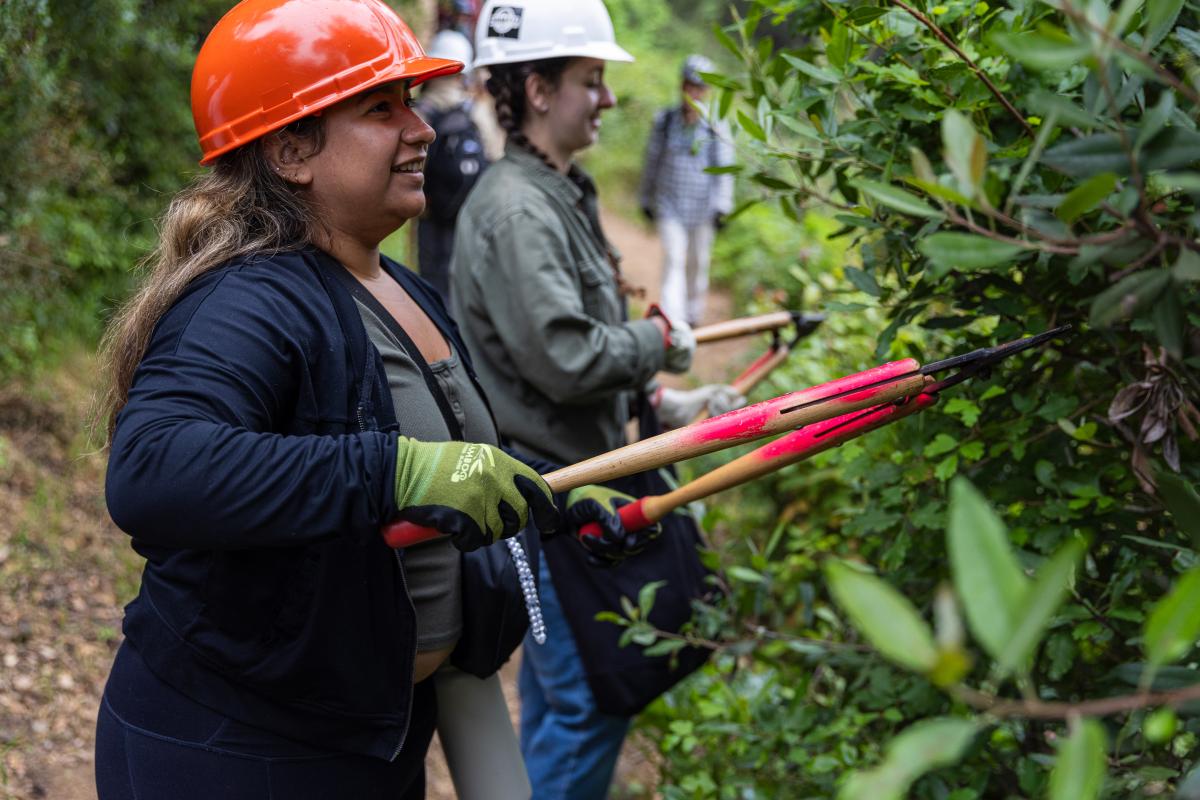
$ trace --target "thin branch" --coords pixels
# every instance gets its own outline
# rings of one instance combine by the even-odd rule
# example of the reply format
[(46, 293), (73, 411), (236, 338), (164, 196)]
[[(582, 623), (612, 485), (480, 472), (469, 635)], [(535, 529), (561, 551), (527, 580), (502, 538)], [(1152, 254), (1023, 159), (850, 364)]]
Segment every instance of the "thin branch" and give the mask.
[(970, 59), (945, 32), (940, 29), (933, 21), (901, 0), (889, 0), (889, 2), (903, 10), (927, 28), (968, 66), (1020, 125), (1031, 138), (1035, 138), (1036, 134), (1032, 127), (1006, 97), (988, 77), (984, 71)]
[(1177, 707), (1187, 702), (1200, 699), (1200, 683), (1180, 689), (1155, 693), (1147, 692), (1072, 703), (1064, 702), (1048, 702), (1035, 699), (1015, 700), (1000, 698), (963, 685), (950, 691), (955, 698), (978, 710), (995, 717), (1049, 720), (1059, 720), (1074, 717), (1096, 717), (1131, 711), (1143, 708), (1163, 706)]

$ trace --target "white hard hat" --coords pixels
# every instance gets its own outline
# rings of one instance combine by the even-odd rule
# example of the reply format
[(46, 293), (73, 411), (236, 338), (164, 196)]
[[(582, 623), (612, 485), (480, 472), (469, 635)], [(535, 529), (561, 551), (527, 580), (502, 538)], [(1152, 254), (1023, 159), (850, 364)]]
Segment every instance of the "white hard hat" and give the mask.
[(611, 20), (602, 0), (488, 0), (478, 17), (475, 36), (476, 56), (473, 66), (478, 67), (574, 56), (626, 62), (634, 61), (633, 56), (616, 44)]
[(461, 32), (451, 29), (445, 29), (435, 35), (426, 49), (426, 54), (435, 57), (463, 62), (465, 66), (464, 73), (471, 69), (473, 58), (473, 50), (470, 40)]

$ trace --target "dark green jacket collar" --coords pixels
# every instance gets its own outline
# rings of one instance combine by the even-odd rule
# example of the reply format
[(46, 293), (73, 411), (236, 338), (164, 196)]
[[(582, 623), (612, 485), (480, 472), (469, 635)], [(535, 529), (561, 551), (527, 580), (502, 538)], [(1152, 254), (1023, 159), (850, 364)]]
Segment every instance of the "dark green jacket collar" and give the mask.
[(527, 170), (533, 183), (571, 206), (577, 206), (585, 197), (594, 202), (596, 190), (593, 180), (583, 169), (573, 162), (566, 175), (551, 167), (538, 156), (509, 141), (505, 148), (505, 157)]

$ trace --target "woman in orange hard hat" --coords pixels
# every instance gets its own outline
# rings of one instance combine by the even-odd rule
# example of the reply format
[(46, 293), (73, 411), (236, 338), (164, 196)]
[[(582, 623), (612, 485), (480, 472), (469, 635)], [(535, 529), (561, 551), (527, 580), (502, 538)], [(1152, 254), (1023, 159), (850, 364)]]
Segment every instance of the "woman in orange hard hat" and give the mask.
[[(535, 470), (500, 451), (495, 426), (458, 331), (430, 287), (380, 253), (380, 241), (424, 209), (422, 165), (433, 133), (409, 108), (411, 86), (462, 69), (459, 62), (427, 57), (405, 23), (380, 0), (244, 0), (218, 22), (201, 49), (192, 78), (193, 113), (207, 171), (172, 201), (144, 285), (116, 318), (106, 341), (108, 389), (102, 406), (110, 451), (105, 493), (111, 515), (146, 562), (138, 595), (125, 609), (124, 634), (99, 711), (95, 767), (100, 800), (132, 798), (416, 798), (424, 795), (423, 761), (437, 715), (432, 676), (489, 610), (462, 591), (464, 553), (516, 534), (530, 522), (545, 533), (557, 523), (549, 491)], [(392, 552), (378, 532), (395, 518), (438, 528), (449, 536), (424, 545)], [(504, 741), (479, 747), (481, 760)]]

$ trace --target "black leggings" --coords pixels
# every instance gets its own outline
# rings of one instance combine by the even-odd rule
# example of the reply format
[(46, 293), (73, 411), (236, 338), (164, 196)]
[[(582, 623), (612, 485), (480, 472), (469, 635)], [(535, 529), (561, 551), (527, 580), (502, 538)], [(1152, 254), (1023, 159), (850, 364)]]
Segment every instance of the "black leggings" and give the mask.
[(324, 751), (233, 720), (186, 697), (156, 678), (127, 642), (121, 648), (101, 702), (96, 739), (96, 777), (99, 800), (374, 800), (421, 800), (425, 789), (424, 760), (437, 710), (431, 681), (416, 685), (409, 734), (401, 754), (392, 763), (365, 756)]

